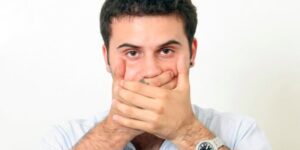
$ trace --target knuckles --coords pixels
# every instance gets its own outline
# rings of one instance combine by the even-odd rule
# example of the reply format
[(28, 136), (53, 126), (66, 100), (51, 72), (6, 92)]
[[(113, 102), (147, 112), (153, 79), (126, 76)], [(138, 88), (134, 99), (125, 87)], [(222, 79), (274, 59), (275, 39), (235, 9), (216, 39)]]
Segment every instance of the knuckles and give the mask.
[(127, 114), (132, 114), (133, 112), (133, 110), (129, 107), (123, 107), (121, 111), (126, 114), (129, 115)]
[(154, 117), (153, 115), (152, 121), (153, 123), (157, 123), (161, 121), (160, 117), (158, 116), (160, 115), (155, 115)]
[(164, 108), (162, 105), (158, 105), (156, 109), (156, 112), (159, 114), (163, 114), (165, 109)]
[(148, 126), (147, 126), (149, 131), (152, 132), (159, 130), (158, 129), (158, 125), (155, 123), (149, 123)]

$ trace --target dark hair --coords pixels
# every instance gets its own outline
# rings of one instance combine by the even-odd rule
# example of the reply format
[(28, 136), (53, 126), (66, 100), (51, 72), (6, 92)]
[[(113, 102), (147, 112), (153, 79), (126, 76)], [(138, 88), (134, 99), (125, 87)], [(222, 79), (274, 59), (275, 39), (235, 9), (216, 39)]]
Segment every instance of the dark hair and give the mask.
[(197, 15), (195, 6), (192, 4), (191, 0), (105, 0), (101, 10), (100, 19), (100, 25), (102, 37), (104, 41), (105, 46), (109, 49), (109, 42), (111, 34), (111, 27), (112, 19), (125, 16), (145, 16), (166, 15), (175, 15), (179, 16), (182, 20), (184, 24), (184, 29), (189, 43), (190, 49), (193, 40), (196, 29), (197, 23)]

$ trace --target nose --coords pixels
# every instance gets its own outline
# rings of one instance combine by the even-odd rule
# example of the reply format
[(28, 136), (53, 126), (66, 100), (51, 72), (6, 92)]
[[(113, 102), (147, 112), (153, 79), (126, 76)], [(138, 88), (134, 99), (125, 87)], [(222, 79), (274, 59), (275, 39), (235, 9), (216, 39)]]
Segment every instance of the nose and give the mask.
[(160, 61), (158, 61), (153, 58), (147, 58), (147, 60), (146, 58), (144, 62), (143, 73), (143, 77), (146, 78), (152, 78), (162, 73), (163, 71), (159, 62)]

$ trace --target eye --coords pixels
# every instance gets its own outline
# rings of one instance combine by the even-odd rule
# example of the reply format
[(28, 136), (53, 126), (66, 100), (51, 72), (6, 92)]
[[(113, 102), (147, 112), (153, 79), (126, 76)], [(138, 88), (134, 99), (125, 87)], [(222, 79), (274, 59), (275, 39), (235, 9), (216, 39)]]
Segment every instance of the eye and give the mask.
[(160, 50), (160, 54), (165, 55), (169, 55), (174, 52), (172, 49), (168, 48), (164, 48)]
[(136, 50), (130, 50), (125, 53), (126, 56), (131, 58), (135, 58), (139, 56), (139, 52)]

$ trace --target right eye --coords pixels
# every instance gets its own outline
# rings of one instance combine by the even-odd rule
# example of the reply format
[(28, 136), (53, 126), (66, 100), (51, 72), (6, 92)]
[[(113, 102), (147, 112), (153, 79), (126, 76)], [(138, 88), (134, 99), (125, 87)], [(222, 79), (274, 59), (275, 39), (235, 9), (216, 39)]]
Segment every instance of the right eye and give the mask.
[(130, 58), (133, 59), (139, 57), (140, 54), (139, 53), (137, 50), (130, 50), (126, 52), (125, 55)]

